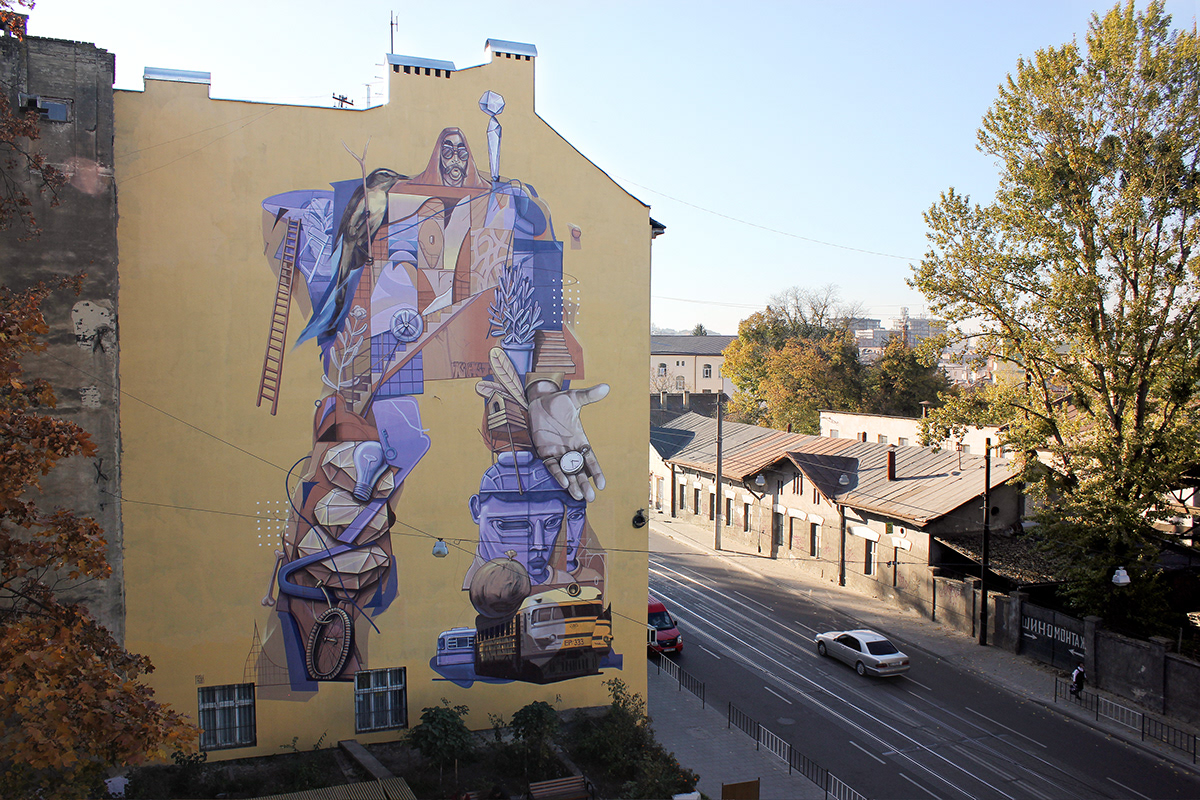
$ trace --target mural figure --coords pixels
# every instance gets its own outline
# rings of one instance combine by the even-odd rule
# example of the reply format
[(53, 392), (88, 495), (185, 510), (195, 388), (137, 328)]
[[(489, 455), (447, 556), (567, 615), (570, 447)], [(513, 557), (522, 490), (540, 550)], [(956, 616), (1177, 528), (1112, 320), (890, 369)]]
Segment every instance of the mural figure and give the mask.
[(583, 378), (582, 350), (563, 319), (563, 246), (555, 235), (549, 209), (531, 186), (499, 175), (501, 96), (489, 90), (479, 101), (487, 117), (490, 177), (479, 172), (464, 131), (451, 127), (440, 132), (424, 170), (411, 178), (384, 167), (367, 172), (365, 151), (359, 160), (361, 178), (331, 184), (333, 189), (285, 191), (262, 202), (265, 250), (280, 280), (259, 396), (277, 406), (289, 302), (296, 272), (307, 290), (297, 300), (312, 313), (296, 344), (315, 338), (324, 368), (309, 450), (289, 475), (290, 512), (264, 604), (275, 610), (265, 639), (246, 667), (260, 685), (313, 692), (322, 681), (349, 680), (368, 664), (368, 633), (403, 588), (404, 573), (393, 556), (390, 528), (404, 513), (403, 484), (439, 436), (421, 425), (420, 402), (427, 381), (471, 380), (484, 405), (480, 432), (493, 460), (465, 511), (480, 531), (475, 556), (461, 581), (466, 600), (475, 613), (475, 626), (451, 628), (439, 637), (431, 664), (444, 678), (458, 682), (518, 680), (546, 683), (622, 666), (612, 649), (611, 614), (605, 596), (606, 556), (587, 520), (587, 506), (604, 486), (603, 470), (583, 427), (581, 409), (606, 397), (607, 384), (573, 389), (571, 382)]

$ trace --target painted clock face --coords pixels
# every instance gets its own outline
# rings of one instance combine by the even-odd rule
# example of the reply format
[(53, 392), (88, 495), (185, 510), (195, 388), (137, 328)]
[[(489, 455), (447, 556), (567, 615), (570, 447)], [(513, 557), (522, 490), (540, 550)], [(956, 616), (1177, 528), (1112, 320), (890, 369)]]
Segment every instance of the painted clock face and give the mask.
[(406, 344), (417, 340), (423, 331), (423, 319), (414, 308), (402, 308), (393, 315), (391, 323), (391, 331), (398, 341)]
[(559, 460), (559, 465), (561, 469), (565, 474), (572, 475), (578, 473), (584, 467), (584, 457), (579, 451), (568, 451), (561, 456)]

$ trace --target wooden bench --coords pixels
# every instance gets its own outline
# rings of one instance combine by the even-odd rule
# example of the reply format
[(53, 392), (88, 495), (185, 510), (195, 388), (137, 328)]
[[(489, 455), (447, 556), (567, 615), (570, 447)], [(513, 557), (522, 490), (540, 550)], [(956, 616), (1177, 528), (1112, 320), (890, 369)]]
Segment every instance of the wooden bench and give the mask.
[(593, 800), (596, 796), (590, 784), (584, 776), (579, 775), (563, 778), (529, 783), (528, 797), (532, 800)]

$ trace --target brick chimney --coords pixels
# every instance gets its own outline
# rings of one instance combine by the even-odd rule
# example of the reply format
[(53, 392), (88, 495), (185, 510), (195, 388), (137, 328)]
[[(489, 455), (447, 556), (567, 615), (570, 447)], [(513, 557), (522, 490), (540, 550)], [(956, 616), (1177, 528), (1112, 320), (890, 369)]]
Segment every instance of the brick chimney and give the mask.
[(887, 452), (887, 481), (893, 481), (897, 479), (895, 473), (896, 471), (896, 450), (895, 445), (889, 445)]

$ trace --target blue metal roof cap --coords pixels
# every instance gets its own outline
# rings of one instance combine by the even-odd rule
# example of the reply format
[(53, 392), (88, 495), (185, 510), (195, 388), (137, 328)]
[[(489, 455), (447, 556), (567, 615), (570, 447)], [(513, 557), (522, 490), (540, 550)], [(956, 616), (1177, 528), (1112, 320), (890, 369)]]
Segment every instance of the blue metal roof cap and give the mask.
[(517, 55), (536, 57), (537, 55), (536, 45), (489, 38), (486, 42), (485, 49), (494, 52), (505, 53)]
[(159, 80), (190, 83), (211, 84), (211, 72), (192, 71), (164, 68), (144, 67), (144, 80)]
[(389, 65), (405, 66), (453, 71), (456, 70), (454, 63), (449, 61), (438, 60), (405, 55), (391, 54), (387, 54), (387, 60)]

